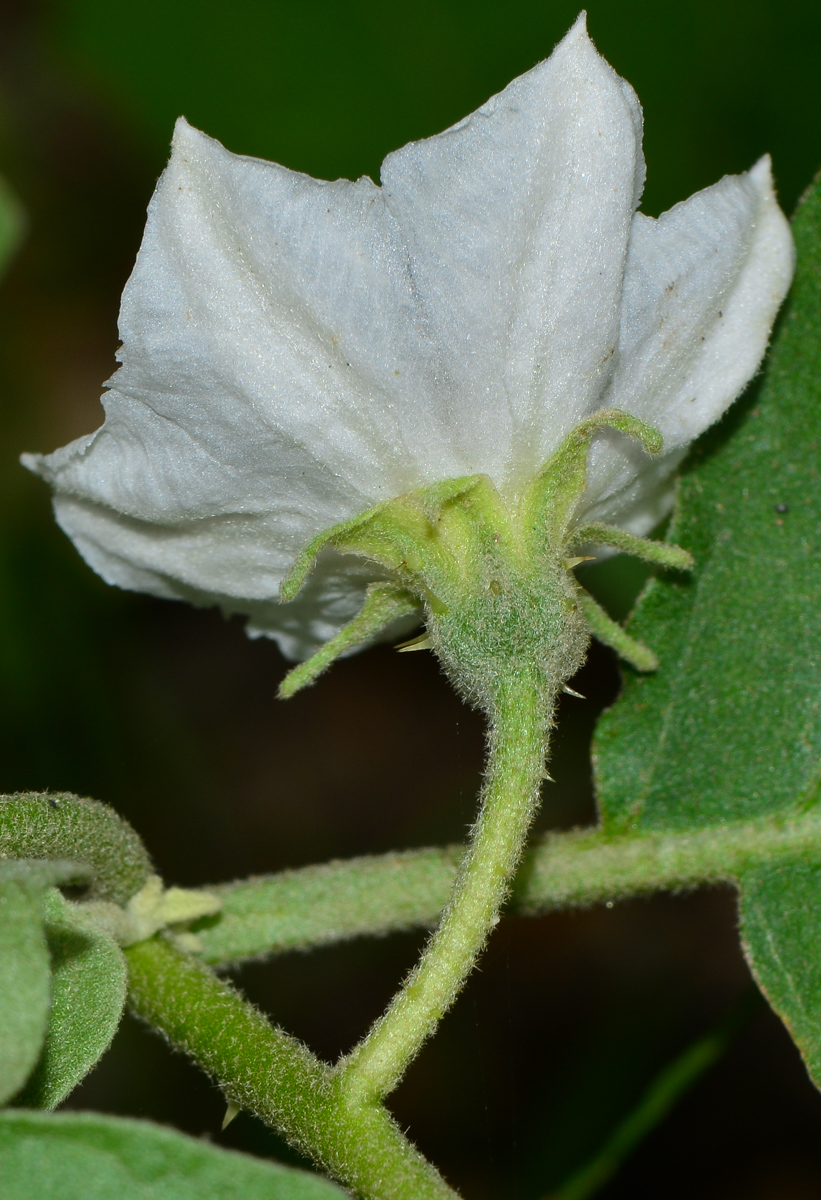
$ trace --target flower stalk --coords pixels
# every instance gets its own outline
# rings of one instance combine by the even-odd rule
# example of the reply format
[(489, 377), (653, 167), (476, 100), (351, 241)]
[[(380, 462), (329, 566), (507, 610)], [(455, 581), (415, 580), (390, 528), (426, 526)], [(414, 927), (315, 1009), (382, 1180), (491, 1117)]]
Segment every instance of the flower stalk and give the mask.
[(370, 1032), (338, 1068), (341, 1085), (351, 1101), (368, 1104), (380, 1100), (395, 1088), (404, 1072), (458, 995), (499, 917), (499, 911), (508, 894), (538, 802), (544, 767), (548, 729), (552, 714), (552, 701), (545, 701), (540, 683), (527, 668), (500, 682), (480, 814), (440, 924), (401, 990)]

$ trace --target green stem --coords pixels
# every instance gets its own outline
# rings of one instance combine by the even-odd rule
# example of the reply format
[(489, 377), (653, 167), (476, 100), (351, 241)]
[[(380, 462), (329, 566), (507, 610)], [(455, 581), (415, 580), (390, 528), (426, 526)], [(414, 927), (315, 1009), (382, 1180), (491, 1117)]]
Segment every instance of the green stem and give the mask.
[(222, 899), (223, 907), (217, 918), (206, 918), (193, 926), (200, 944), (197, 955), (210, 964), (222, 966), (280, 952), (335, 943), (371, 933), (382, 934), (436, 924), (452, 891), (465, 846), (455, 846), (393, 853), (325, 863), (208, 888)]
[(438, 928), (404, 985), (365, 1038), (337, 1068), (341, 1084), (353, 1105), (375, 1103), (394, 1089), (405, 1070), (457, 996), (498, 919), (499, 912), (508, 892), (537, 803), (542, 780), (550, 706), (536, 680), (525, 672), (500, 684), (496, 699), (486, 779), (479, 816), (470, 845), (460, 864), (454, 888)]
[(211, 971), (161, 937), (133, 945), (125, 951), (129, 967), (131, 1005), (138, 1015), (160, 1030), (173, 1045), (188, 1054), (219, 1083), (228, 1100), (254, 1113), (365, 1200), (454, 1200), (456, 1195), (403, 1135), (381, 1105), (354, 1112), (342, 1100), (331, 1070), (295, 1039), (277, 1028)]
[[(198, 930), (201, 958), (214, 965), (349, 939), (436, 924), (455, 881), (465, 847), (453, 846), (351, 859), (211, 888), (223, 897), (224, 907), (218, 918), (207, 918)], [(772, 861), (816, 854), (821, 850), (821, 813), (814, 809), (787, 819), (771, 817), (683, 833), (646, 833), (611, 837), (595, 828), (548, 835), (528, 851), (515, 880), (508, 908), (513, 913), (534, 914), (668, 889), (735, 882), (745, 870)]]

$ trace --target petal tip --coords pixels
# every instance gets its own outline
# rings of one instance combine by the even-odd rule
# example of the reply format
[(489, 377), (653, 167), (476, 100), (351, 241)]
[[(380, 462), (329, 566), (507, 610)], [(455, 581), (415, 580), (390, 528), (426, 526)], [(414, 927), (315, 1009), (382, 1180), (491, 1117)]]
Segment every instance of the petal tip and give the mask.
[(227, 153), (221, 143), (189, 123), (186, 117), (180, 115), (175, 123), (171, 144), (171, 159), (186, 155), (197, 156), (221, 151)]
[[(557, 61), (561, 61), (563, 55), (571, 55), (575, 53), (581, 56), (587, 52), (592, 52), (596, 59), (603, 61), (589, 35), (587, 24), (587, 11), (582, 9), (573, 24), (559, 41), (555, 45), (550, 55), (543, 59), (533, 68), (533, 72), (538, 72), (546, 68), (551, 64), (554, 68)], [(514, 85), (517, 80), (511, 81)]]
[(589, 34), (587, 22), (587, 10), (581, 10), (576, 20), (564, 36), (557, 44), (554, 50), (554, 56), (558, 52), (572, 50), (583, 53), (591, 51), (597, 58), (601, 58)]
[(774, 186), (771, 155), (765, 154), (751, 167), (748, 173), (749, 178), (761, 188), (772, 191)]
[(184, 115), (180, 115), (175, 121), (172, 136), (172, 147), (179, 141), (184, 141), (188, 133), (192, 128)]
[(206, 135), (190, 124), (185, 116), (181, 115), (176, 119), (173, 132), (171, 146), (173, 151), (183, 147), (187, 144), (199, 142), (206, 139)]
[(19, 457), (19, 462), (24, 468), (37, 475), (44, 475), (42, 463), (43, 465), (44, 456), (39, 454), (24, 452)]
[(587, 26), (587, 11), (583, 8), (579, 13), (574, 23), (571, 27), (566, 37), (573, 35), (580, 37), (589, 37)]
[(772, 162), (769, 154), (764, 154), (748, 172), (748, 177), (759, 194), (759, 210), (765, 218), (765, 223), (768, 233), (767, 241), (776, 276), (779, 281), (778, 293), (782, 299), (792, 280), (795, 263), (795, 248), (790, 225), (778, 202), (772, 170)]

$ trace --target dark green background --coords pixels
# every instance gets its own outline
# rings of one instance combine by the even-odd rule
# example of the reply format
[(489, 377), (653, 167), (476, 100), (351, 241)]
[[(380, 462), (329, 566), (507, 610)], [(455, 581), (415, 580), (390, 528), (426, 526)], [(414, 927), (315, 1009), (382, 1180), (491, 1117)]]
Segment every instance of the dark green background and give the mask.
[[(0, 297), (0, 790), (51, 787), (95, 795), (116, 805), (141, 830), (169, 881), (195, 883), (326, 858), (463, 837), (481, 764), (481, 727), (452, 697), (430, 658), (381, 649), (341, 664), (317, 688), (284, 707), (273, 699), (284, 665), (273, 645), (246, 641), (239, 622), (109, 590), (88, 571), (52, 522), (45, 488), (16, 465), (20, 450), (48, 450), (98, 425), (100, 385), (114, 367), (117, 300), (139, 243), (145, 209), (179, 112), (238, 152), (263, 155), (321, 176), (373, 174), (387, 151), (457, 120), (549, 51), (577, 15), (573, 3), (343, 3), (203, 0), (77, 0), (49, 5), (6, 1), (0, 10), (0, 164), (30, 213), (28, 237)], [(715, 893), (506, 925), (442, 1035), (413, 1070), (395, 1102), (402, 1119), (468, 1197), (537, 1197), (579, 1163), (660, 1065), (723, 1011), (747, 983), (735, 938), (733, 897)], [(821, 161), (821, 7), (808, 1), (594, 2), (589, 5), (589, 28), (601, 51), (636, 88), (646, 108), (647, 210), (654, 214), (769, 150), (788, 211)], [(765, 1017), (650, 1140), (606, 1196), (787, 1200), (821, 1195), (821, 1106), (784, 1032)], [(411, 938), (330, 951), (244, 972), (247, 989), (283, 1023), (329, 1055), (350, 1044), (384, 1002), (415, 949)], [(216, 1134), (221, 1114), (218, 1094), (135, 1027), (76, 1096), (77, 1103), (177, 1122), (195, 1132)], [(586, 747), (595, 713), (615, 696), (619, 681), (610, 656), (595, 650), (578, 686), (589, 698), (564, 710), (545, 823), (572, 824), (592, 816)], [(635, 581), (615, 563), (600, 584), (614, 611), (625, 604)], [(225, 1141), (265, 1151), (273, 1142), (249, 1120), (240, 1117)]]

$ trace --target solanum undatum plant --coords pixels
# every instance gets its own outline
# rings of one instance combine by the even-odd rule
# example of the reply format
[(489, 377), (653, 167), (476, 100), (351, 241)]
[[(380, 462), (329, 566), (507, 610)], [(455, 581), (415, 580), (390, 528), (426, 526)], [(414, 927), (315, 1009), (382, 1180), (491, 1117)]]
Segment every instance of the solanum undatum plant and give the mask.
[[(321, 182), (274, 164), (233, 154), (180, 119), (121, 306), (119, 366), (104, 395), (105, 425), (53, 454), (22, 459), (53, 486), (56, 517), (86, 560), (109, 584), (246, 615), (250, 634), (272, 637), (295, 664), (280, 686), (283, 698), (312, 683), (336, 659), (381, 638), (434, 653), (457, 690), (487, 716), (489, 758), (477, 816), (467, 847), (394, 856), (359, 879), (360, 863), (336, 864), (301, 892), (292, 874), (288, 939), (274, 928), (277, 877), (191, 892), (163, 886), (135, 834), (101, 805), (68, 797), (10, 797), (0, 810), (3, 851), (30, 866), (9, 878), (34, 929), (79, 929), (98, 952), (73, 992), (55, 967), (51, 1016), (46, 1003), (5, 1097), (17, 1106), (54, 1107), (109, 1044), (125, 1001), (217, 1079), (230, 1109), (256, 1112), (351, 1193), (374, 1200), (419, 1200), (456, 1194), (392, 1120), (384, 1102), (462, 989), (507, 901), (544, 785), (557, 697), (583, 663), (591, 635), (617, 651), (637, 687), (668, 705), (676, 666), (650, 636), (642, 641), (613, 620), (574, 575), (577, 566), (605, 552), (638, 555), (659, 571), (641, 610), (696, 593), (713, 550), (701, 564), (684, 492), (667, 541), (651, 537), (674, 507), (678, 471), (694, 441), (718, 421), (758, 371), (794, 271), (794, 238), (776, 200), (768, 158), (703, 190), (654, 220), (637, 211), (644, 183), (641, 107), (633, 91), (595, 51), (582, 15), (552, 55), (451, 129), (388, 155), (380, 180)], [(678, 836), (675, 821), (640, 827), (648, 798), (610, 828), (605, 798), (601, 826), (538, 842), (516, 903), (529, 911), (754, 872), (811, 852), (819, 833), (806, 792), (801, 822), (738, 820)], [(349, 1054), (330, 1066), (255, 1011), (211, 969), (219, 964), (327, 939), (318, 916), (333, 903), (335, 938), (425, 922), (436, 925), (418, 962), (374, 1027)], [(108, 1022), (71, 1057), (73, 1008), (109, 998)], [(281, 1195), (313, 1195), (304, 1175), (284, 1172)], [(84, 900), (66, 900), (56, 888), (67, 881), (88, 887)], [(607, 752), (598, 770), (607, 791)]]

